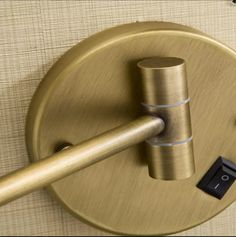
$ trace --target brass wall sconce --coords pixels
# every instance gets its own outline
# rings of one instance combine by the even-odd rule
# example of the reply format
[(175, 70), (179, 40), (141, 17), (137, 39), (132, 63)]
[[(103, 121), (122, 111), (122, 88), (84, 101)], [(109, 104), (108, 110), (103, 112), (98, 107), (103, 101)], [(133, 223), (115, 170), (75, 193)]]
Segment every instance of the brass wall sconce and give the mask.
[(144, 22), (124, 25), (112, 28), (88, 38), (71, 49), (57, 62), (47, 74), (34, 95), (29, 111), (26, 127), (26, 144), (32, 164), (8, 175), (0, 178), (0, 204), (4, 204), (44, 186), (75, 216), (97, 227), (114, 233), (136, 235), (161, 235), (181, 231), (197, 225), (216, 215), (235, 200), (236, 190), (234, 183), (236, 176), (236, 147), (234, 143), (236, 136), (235, 118), (236, 110), (234, 103), (236, 99), (236, 54), (233, 50), (196, 30), (182, 25), (163, 22)]

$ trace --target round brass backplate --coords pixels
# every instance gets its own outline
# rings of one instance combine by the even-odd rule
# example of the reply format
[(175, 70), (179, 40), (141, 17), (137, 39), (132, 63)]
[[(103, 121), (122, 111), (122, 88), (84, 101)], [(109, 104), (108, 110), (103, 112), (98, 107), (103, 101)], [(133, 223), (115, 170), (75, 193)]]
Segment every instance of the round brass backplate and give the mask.
[(26, 132), (28, 149), (32, 162), (53, 154), (58, 143), (65, 142), (75, 144), (122, 124), (126, 123), (142, 114), (139, 90), (137, 62), (145, 58), (156, 56), (182, 58), (186, 60), (191, 112), (196, 170), (195, 175), (188, 179), (179, 181), (168, 181), (156, 180), (149, 177), (145, 154), (141, 145), (128, 149), (106, 160), (91, 166), (52, 184), (49, 189), (63, 205), (77, 217), (95, 226), (114, 233), (137, 235), (157, 235), (178, 232), (197, 225), (216, 215), (234, 201), (236, 196), (236, 184), (234, 184), (221, 201), (199, 190), (196, 185), (216, 159), (221, 155), (236, 162), (236, 54), (233, 50), (214, 40), (199, 31), (178, 24), (159, 22), (146, 22), (144, 23), (134, 23), (116, 27), (97, 34), (81, 42), (66, 53), (53, 67), (48, 73), (40, 85), (33, 99), (29, 113)]

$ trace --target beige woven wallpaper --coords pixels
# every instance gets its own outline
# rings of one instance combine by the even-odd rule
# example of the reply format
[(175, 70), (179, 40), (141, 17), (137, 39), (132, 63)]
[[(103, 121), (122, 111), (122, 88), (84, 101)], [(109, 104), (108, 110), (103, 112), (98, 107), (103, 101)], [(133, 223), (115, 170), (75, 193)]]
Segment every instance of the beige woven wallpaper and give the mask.
[[(171, 0), (167, 1), (157, 0), (125, 0), (105, 0), (65, 1), (12, 1), (0, 1), (0, 132), (0, 176), (28, 164), (28, 160), (24, 140), (24, 127), (25, 119), (30, 100), (37, 86), (47, 71), (63, 53), (83, 39), (94, 33), (115, 25), (129, 22), (154, 20), (163, 21), (170, 21), (190, 25), (203, 31), (236, 49), (236, 7), (228, 0)], [(59, 206), (44, 190), (40, 190), (0, 208), (0, 235), (105, 235), (107, 234), (78, 221)], [(181, 235), (236, 235), (236, 203), (210, 221), (186, 232), (181, 233)]]

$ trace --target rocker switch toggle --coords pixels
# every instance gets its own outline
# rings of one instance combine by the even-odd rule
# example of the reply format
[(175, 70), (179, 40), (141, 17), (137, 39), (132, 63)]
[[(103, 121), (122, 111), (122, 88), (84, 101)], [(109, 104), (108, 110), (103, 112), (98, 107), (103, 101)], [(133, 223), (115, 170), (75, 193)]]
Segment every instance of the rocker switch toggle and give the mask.
[(222, 198), (229, 189), (234, 182), (236, 178), (236, 164), (222, 157), (219, 157), (215, 163), (213, 165), (207, 172), (205, 175), (198, 184), (197, 187), (201, 189), (207, 193), (219, 199), (223, 199)]

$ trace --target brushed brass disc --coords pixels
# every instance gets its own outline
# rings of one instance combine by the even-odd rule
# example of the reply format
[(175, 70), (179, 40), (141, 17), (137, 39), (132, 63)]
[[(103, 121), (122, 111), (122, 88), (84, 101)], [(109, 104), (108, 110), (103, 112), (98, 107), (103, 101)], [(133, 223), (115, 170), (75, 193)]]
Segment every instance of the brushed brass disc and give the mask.
[(55, 64), (42, 81), (33, 99), (28, 117), (26, 133), (28, 149), (32, 162), (53, 154), (56, 144), (64, 141), (75, 144), (122, 124), (126, 123), (142, 114), (139, 92), (137, 62), (144, 58), (156, 56), (171, 57), (177, 57), (185, 59), (187, 66), (188, 84), (189, 90), (196, 165), (196, 174), (187, 180), (177, 181), (166, 181), (156, 180), (149, 177), (145, 154), (142, 149), (142, 145), (134, 147), (52, 184), (49, 188), (61, 203), (77, 217), (95, 226), (114, 233), (138, 235), (156, 235), (174, 233), (197, 225), (216, 215), (234, 201), (236, 196), (236, 184), (234, 184), (221, 201), (196, 188), (196, 185), (214, 161), (221, 155), (235, 162), (236, 158), (236, 54), (233, 50), (214, 40), (202, 33), (191, 28), (171, 23), (157, 22), (146, 22), (129, 24), (113, 28), (97, 34), (83, 41), (71, 49)]

